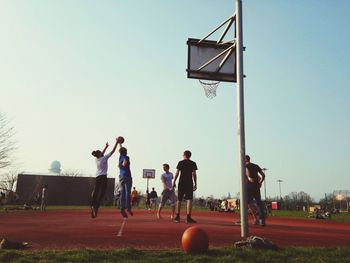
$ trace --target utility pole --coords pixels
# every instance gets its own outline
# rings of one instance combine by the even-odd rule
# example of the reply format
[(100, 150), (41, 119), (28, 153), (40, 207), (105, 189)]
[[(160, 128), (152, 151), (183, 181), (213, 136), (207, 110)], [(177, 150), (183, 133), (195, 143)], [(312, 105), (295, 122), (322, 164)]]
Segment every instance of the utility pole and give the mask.
[(269, 169), (265, 168), (262, 168), (262, 172), (263, 171), (265, 175), (264, 186), (264, 190), (265, 202), (267, 197), (266, 190), (266, 171)]
[(284, 181), (280, 179), (277, 180), (277, 181), (279, 184), (280, 200), (282, 199), (281, 190), (281, 183)]
[(236, 37), (236, 61), (237, 95), (238, 124), (238, 134), (239, 158), (240, 163), (241, 183), (240, 193), (241, 195), (240, 211), (241, 221), (241, 238), (247, 238), (249, 233), (248, 230), (248, 214), (247, 193), (245, 179), (246, 168), (245, 165), (245, 133), (244, 110), (244, 83), (243, 60), (243, 30), (242, 21), (243, 23), (242, 14), (242, 0), (235, 0), (236, 18), (236, 24), (235, 22), (236, 30), (235, 29)]

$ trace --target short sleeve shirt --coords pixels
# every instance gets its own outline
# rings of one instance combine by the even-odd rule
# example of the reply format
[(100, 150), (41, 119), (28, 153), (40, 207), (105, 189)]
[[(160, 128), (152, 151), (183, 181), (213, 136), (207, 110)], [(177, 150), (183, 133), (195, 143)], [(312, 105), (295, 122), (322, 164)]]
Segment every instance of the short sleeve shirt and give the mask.
[(198, 170), (197, 166), (195, 162), (191, 160), (186, 159), (179, 162), (176, 168), (180, 171), (180, 174), (179, 185), (183, 185), (185, 184), (191, 186), (189, 185), (193, 185), (193, 181), (192, 176), (193, 171), (194, 171)]
[(105, 175), (107, 175), (108, 167), (108, 160), (111, 156), (111, 153), (108, 154), (97, 159), (96, 160), (97, 169), (96, 176)]
[(159, 197), (157, 196), (157, 192), (155, 191), (151, 191), (150, 196), (151, 200), (152, 199)]
[(163, 173), (161, 177), (161, 178), (165, 185), (167, 189), (171, 190), (172, 188), (173, 173), (169, 172), (167, 173)]
[(248, 181), (249, 184), (258, 184), (259, 180), (259, 175), (257, 174), (263, 170), (257, 165), (253, 163), (249, 163), (246, 167), (249, 172), (248, 176), (254, 180), (254, 182), (250, 182)]
[[(131, 177), (130, 164), (130, 160), (129, 156), (124, 155), (120, 155), (119, 162), (120, 174), (120, 178)], [(124, 161), (125, 159), (127, 162), (125, 167), (121, 166)]]
[(139, 195), (138, 194), (137, 190), (133, 190), (131, 194), (132, 197), (135, 198)]

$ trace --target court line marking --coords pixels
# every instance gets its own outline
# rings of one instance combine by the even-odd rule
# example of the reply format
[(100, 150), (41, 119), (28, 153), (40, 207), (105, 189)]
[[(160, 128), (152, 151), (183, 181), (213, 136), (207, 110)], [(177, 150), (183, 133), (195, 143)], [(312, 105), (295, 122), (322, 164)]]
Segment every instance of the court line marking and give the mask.
[(117, 235), (118, 237), (122, 237), (124, 227), (126, 223), (126, 220), (128, 219), (124, 218), (118, 233)]

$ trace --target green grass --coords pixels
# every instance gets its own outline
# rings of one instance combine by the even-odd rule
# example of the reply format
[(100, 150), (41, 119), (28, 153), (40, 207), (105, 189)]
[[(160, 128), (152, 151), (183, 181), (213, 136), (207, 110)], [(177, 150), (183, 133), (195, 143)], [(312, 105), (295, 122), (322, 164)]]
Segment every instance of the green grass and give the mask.
[(307, 218), (309, 216), (309, 212), (299, 211), (280, 210), (279, 210), (275, 210), (271, 213), (273, 213), (273, 216), (281, 217), (296, 218)]
[(327, 262), (335, 262), (339, 263), (346, 262), (350, 262), (350, 248), (288, 248), (275, 251), (269, 250), (236, 249), (232, 247), (231, 248), (213, 249), (204, 254), (196, 255), (187, 255), (180, 251), (171, 250), (157, 251), (146, 251), (131, 249), (110, 250), (106, 251), (96, 250), (53, 251), (16, 251), (4, 250), (0, 251), (0, 262), (153, 262), (158, 263), (177, 262), (245, 262), (249, 263), (258, 262), (308, 263)]
[[(277, 210), (279, 211), (273, 211), (273, 216), (279, 217), (298, 218), (308, 218), (309, 214), (309, 212), (297, 211)], [(347, 213), (345, 212), (343, 213), (331, 215), (331, 217), (330, 221), (348, 223), (350, 223), (350, 213)]]
[(339, 213), (341, 214), (333, 215), (332, 216), (331, 221), (341, 222), (346, 223), (350, 223), (350, 213)]

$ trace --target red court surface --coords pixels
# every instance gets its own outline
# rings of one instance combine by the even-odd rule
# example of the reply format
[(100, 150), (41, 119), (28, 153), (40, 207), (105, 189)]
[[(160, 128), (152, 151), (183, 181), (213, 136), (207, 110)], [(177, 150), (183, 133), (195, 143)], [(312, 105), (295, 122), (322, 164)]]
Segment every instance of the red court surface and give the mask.
[[(73, 249), (86, 248), (109, 249), (127, 247), (132, 248), (156, 250), (161, 249), (180, 249), (180, 242), (182, 234), (189, 225), (184, 222), (178, 223), (171, 222), (169, 211), (163, 211), (164, 220), (156, 220), (155, 213), (143, 210), (135, 210), (135, 215), (125, 220), (124, 228), (120, 232), (123, 221), (117, 209), (105, 209), (101, 210), (98, 217), (94, 219), (89, 218), (89, 209), (86, 210), (64, 210), (43, 212), (37, 211), (28, 211), (0, 213), (0, 238), (6, 238), (13, 240), (30, 242), (30, 249)], [(337, 223), (324, 220), (308, 219), (293, 219), (269, 217), (266, 227), (250, 225), (249, 234), (268, 238), (281, 247), (292, 246), (306, 246), (311, 247), (350, 246), (350, 223)], [(234, 242), (240, 240), (240, 226), (233, 223), (238, 220), (238, 214), (233, 214), (204, 211), (193, 213), (193, 218), (199, 221), (196, 225), (204, 229), (208, 234), (211, 247), (220, 247), (233, 245)], [(122, 236), (118, 236), (119, 231)]]

